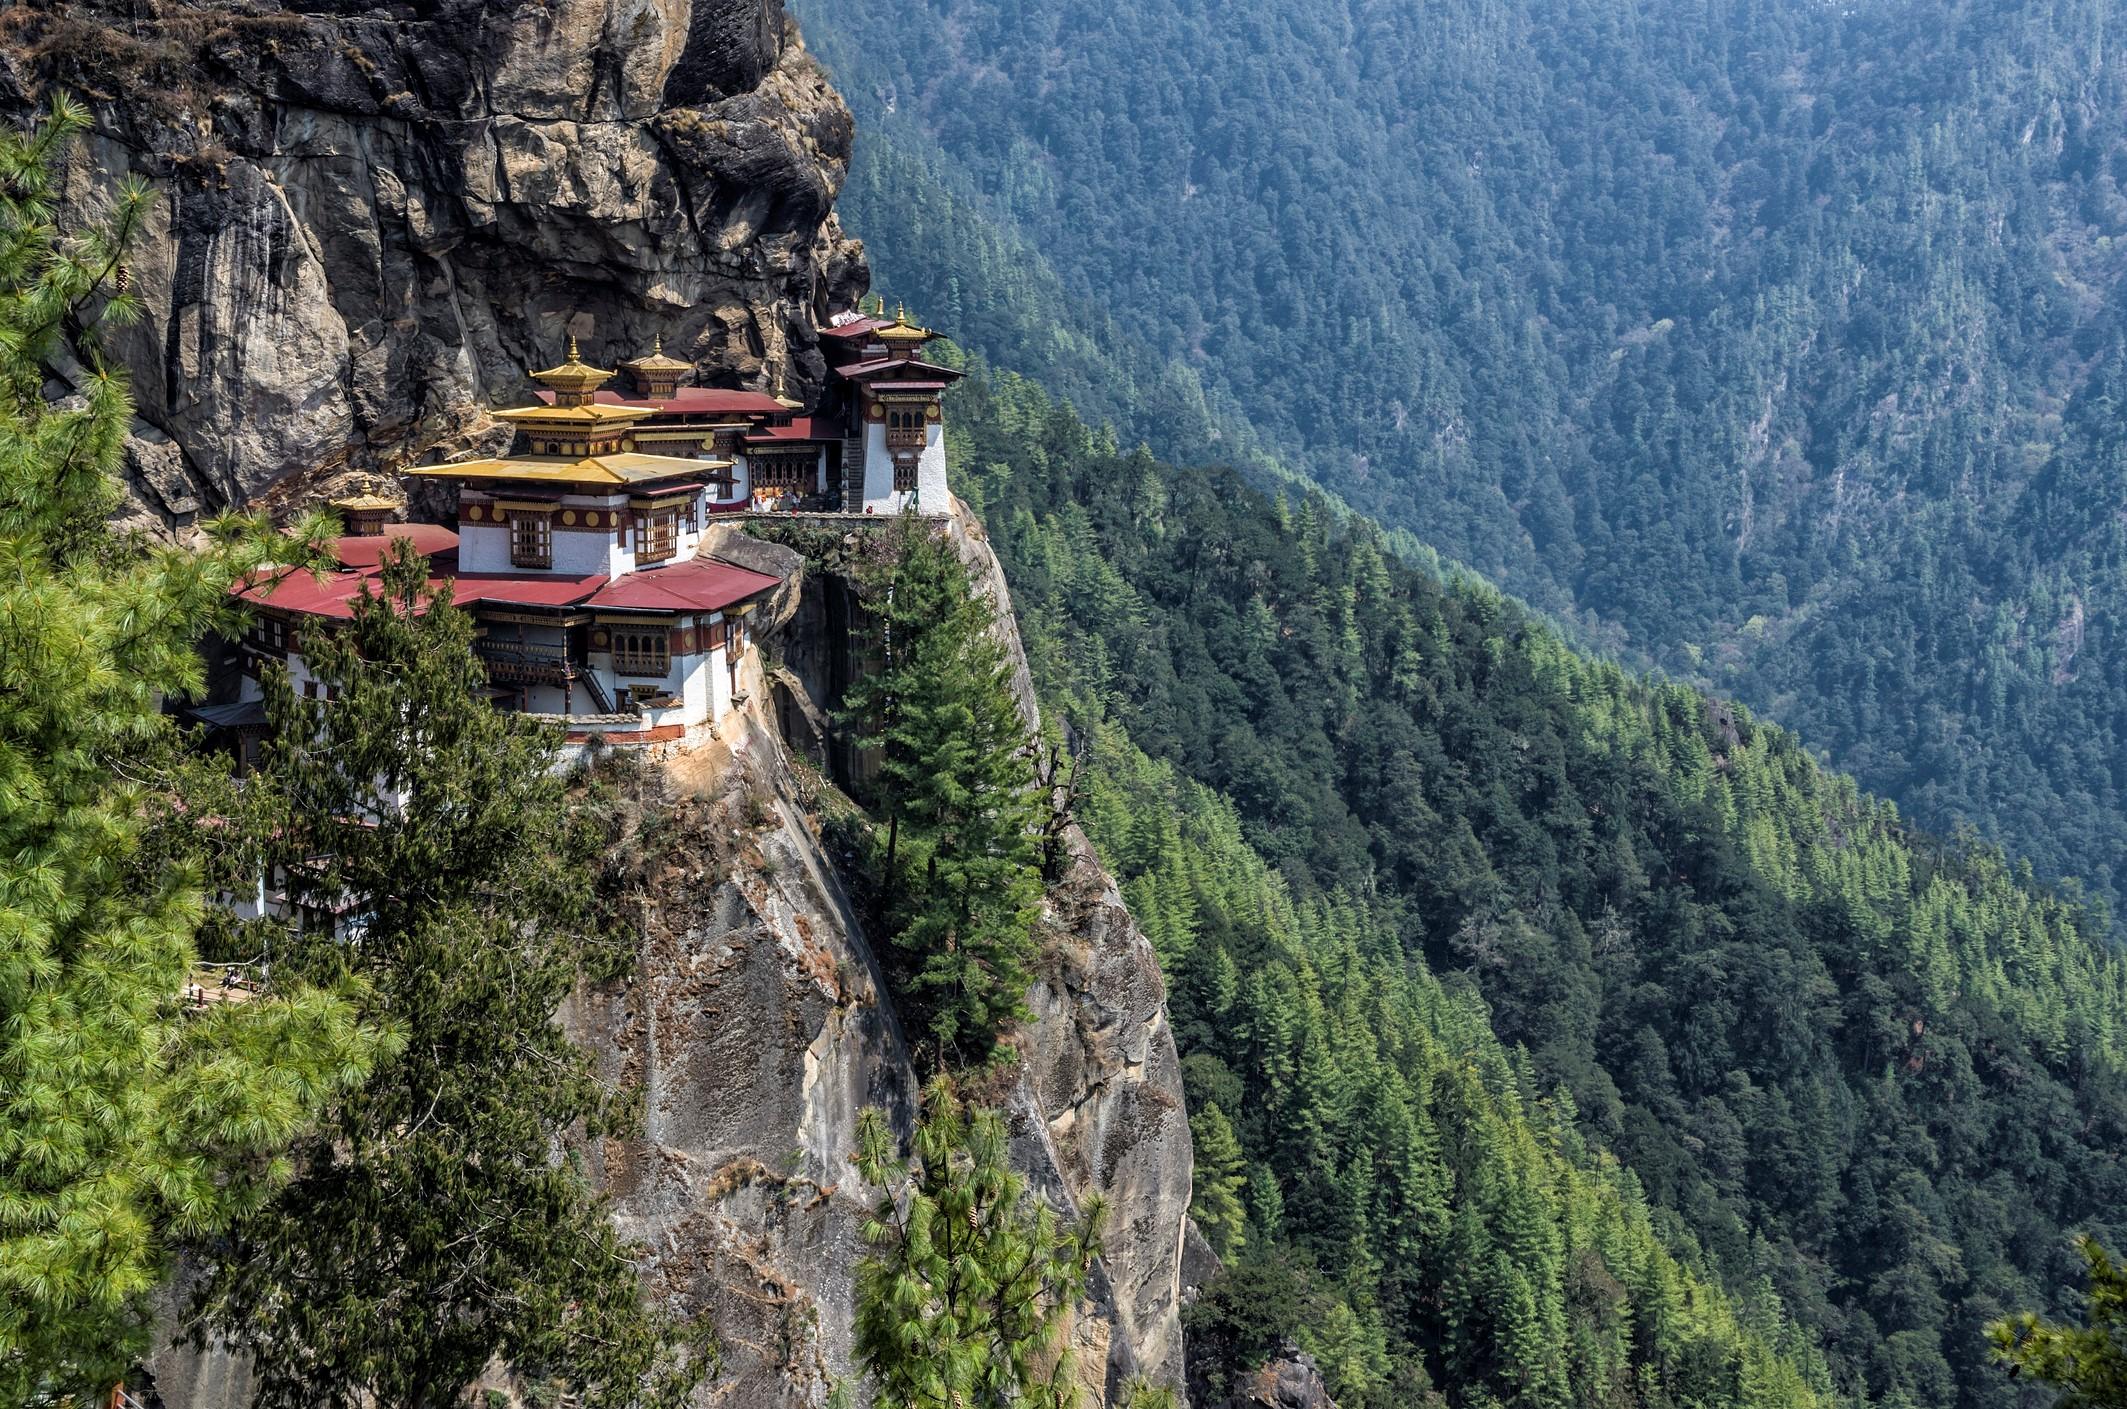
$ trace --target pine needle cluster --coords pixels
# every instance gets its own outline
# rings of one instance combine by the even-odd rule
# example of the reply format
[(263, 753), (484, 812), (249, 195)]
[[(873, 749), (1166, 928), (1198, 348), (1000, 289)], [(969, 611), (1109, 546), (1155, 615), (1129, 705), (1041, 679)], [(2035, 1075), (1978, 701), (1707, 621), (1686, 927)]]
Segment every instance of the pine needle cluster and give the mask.
[[(151, 204), (144, 187), (123, 186), (102, 223), (65, 234), (55, 228), (55, 166), (87, 116), (61, 101), (34, 131), (0, 133), (0, 1402), (20, 1404), (109, 1389), (145, 1346), (147, 1296), (165, 1277), (176, 1242), (208, 1236), (261, 1199), (285, 1170), (273, 1153), (366, 1069), (371, 1047), (344, 995), (290, 986), (259, 1002), (186, 1017), (179, 1004), (205, 905), (201, 828), (173, 827), (199, 771), (180, 752), (163, 701), (201, 686), (200, 636), (231, 625), (228, 586), (275, 549), (262, 524), (232, 519), (215, 524), (202, 551), (143, 545), (107, 530), (131, 408), (124, 376), (104, 364), (98, 334), (137, 313), (122, 254)], [(65, 365), (76, 391), (57, 402), (45, 399), (47, 369)]]
[(1079, 1401), (1075, 1361), (1059, 1336), (1097, 1255), (1104, 1205), (1091, 1200), (1076, 1222), (1065, 1221), (1010, 1168), (1008, 1134), (998, 1112), (965, 1107), (948, 1079), (940, 1076), (927, 1087), (909, 1161), (901, 1158), (884, 1112), (872, 1107), (860, 1117), (855, 1165), (866, 1181), (885, 1191), (863, 1233), (873, 1250), (857, 1269), (856, 1354), (873, 1378), (876, 1409), (1066, 1409)]
[(2063, 1391), (2055, 1409), (2123, 1409), (2127, 1404), (2127, 1269), (2116, 1264), (2094, 1238), (2082, 1237), (2076, 1241), (2088, 1269), (2087, 1314), (2084, 1326), (2050, 1323), (2027, 1311), (1987, 1327), (1998, 1362), (2013, 1376), (2026, 1373)]

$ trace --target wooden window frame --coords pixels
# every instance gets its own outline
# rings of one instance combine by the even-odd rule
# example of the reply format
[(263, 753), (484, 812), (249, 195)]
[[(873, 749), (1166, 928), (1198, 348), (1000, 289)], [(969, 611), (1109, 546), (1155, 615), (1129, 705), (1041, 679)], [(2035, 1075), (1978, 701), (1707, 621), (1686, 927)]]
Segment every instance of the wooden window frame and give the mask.
[(270, 613), (262, 612), (255, 616), (249, 632), (250, 641), (254, 648), (266, 653), (285, 656), (290, 652), (292, 635), (287, 619)]
[(644, 628), (608, 628), (615, 675), (642, 678), (667, 679), (671, 671), (671, 651), (670, 628), (660, 626)]
[(922, 450), (927, 442), (928, 414), (922, 405), (889, 404), (886, 410), (886, 442), (889, 450)]
[(636, 513), (636, 539), (635, 552), (638, 562), (646, 563), (667, 561), (679, 554), (680, 508), (675, 504), (641, 510)]
[(550, 569), (553, 565), (553, 526), (551, 512), (524, 510), (508, 510), (505, 515), (510, 538), (510, 560), (513, 566), (529, 568)]

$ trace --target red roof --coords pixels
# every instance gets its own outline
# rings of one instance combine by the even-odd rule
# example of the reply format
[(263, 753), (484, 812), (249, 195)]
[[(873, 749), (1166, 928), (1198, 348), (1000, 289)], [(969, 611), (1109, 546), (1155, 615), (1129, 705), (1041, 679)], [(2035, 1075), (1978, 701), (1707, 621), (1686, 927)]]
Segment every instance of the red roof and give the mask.
[(816, 417), (795, 418), (787, 425), (774, 425), (762, 426), (748, 433), (745, 438), (749, 442), (808, 442), (839, 440), (839, 434), (823, 426), (817, 433), (814, 428)]
[[(454, 553), (442, 556), (427, 584), (432, 593), (449, 584), (457, 606), (558, 608), (576, 605), (647, 611), (713, 611), (775, 588), (779, 579), (706, 557), (636, 572), (613, 580), (604, 575), (458, 573)], [(231, 590), (239, 599), (282, 612), (348, 621), (363, 591), (377, 592), (382, 570), (373, 563), (328, 571), (322, 579), (306, 569), (282, 568), (262, 572)]]
[[(354, 605), (365, 589), (375, 593), (382, 574), (374, 566), (327, 572), (322, 579), (303, 568), (276, 568), (254, 575), (253, 579), (232, 589), (234, 595), (253, 604), (302, 615), (347, 620), (353, 617)], [(431, 576), (427, 583), (432, 591), (446, 578)]]
[(479, 573), (460, 573), (453, 576), (454, 600), (460, 606), (479, 604), (498, 606), (565, 606), (580, 603), (609, 581), (603, 574), (568, 576), (550, 574), (522, 575)]
[(397, 539), (408, 539), (419, 553), (432, 557), (457, 550), (459, 535), (449, 527), (435, 524), (393, 523), (384, 525), (382, 535), (343, 536), (334, 540), (334, 557), (345, 567), (367, 567), (379, 565), (385, 546)]
[(852, 339), (892, 325), (893, 321), (864, 314), (839, 325), (820, 330), (820, 336), (843, 339)]
[[(781, 414), (790, 410), (774, 395), (759, 392), (690, 386), (677, 388), (672, 397), (659, 399), (626, 396), (611, 390), (600, 390), (594, 394), (598, 404), (655, 408), (659, 412), (686, 414)], [(536, 394), (541, 401), (550, 403), (556, 398), (553, 391), (543, 389)]]
[(780, 585), (779, 579), (706, 557), (699, 557), (682, 563), (634, 572), (612, 581), (592, 595), (588, 603), (591, 607), (653, 611), (714, 611), (768, 591)]

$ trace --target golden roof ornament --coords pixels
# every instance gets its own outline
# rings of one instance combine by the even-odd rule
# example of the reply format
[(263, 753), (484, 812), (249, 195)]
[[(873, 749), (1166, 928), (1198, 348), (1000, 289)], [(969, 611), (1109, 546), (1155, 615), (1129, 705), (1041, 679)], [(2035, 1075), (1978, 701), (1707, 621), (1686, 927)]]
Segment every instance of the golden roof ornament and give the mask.
[(598, 388), (613, 378), (614, 372), (593, 367), (582, 361), (576, 337), (572, 334), (569, 340), (567, 359), (559, 366), (531, 373), (532, 378), (555, 391), (557, 406), (581, 405), (589, 402)]
[(891, 347), (913, 348), (929, 341), (935, 336), (931, 331), (912, 323), (908, 316), (905, 305), (897, 305), (897, 316), (891, 325), (877, 330), (874, 336)]
[(654, 337), (652, 350), (649, 354), (621, 363), (622, 368), (636, 374), (655, 373), (679, 374), (693, 371), (692, 364), (663, 354), (661, 332)]

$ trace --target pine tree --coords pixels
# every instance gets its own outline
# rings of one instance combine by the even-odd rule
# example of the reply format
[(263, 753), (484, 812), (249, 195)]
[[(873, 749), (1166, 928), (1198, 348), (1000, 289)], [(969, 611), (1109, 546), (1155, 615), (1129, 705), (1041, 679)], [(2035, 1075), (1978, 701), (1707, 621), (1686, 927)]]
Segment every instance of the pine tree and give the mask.
[(263, 1409), (382, 1403), (411, 1409), (453, 1403), (494, 1358), (617, 1405), (679, 1399), (706, 1367), (675, 1325), (643, 1307), (638, 1277), (602, 1203), (560, 1148), (574, 1127), (600, 1128), (610, 1106), (588, 1057), (552, 1020), (581, 974), (616, 969), (626, 948), (601, 932), (595, 908), (595, 840), (573, 823), (547, 731), (485, 703), (471, 620), (426, 584), (426, 561), (402, 543), (386, 555), (380, 595), (362, 597), (346, 630), (306, 632), (304, 656), (325, 697), (299, 698), (283, 673), (266, 681), (274, 738), (251, 789), (271, 818), (259, 864), (286, 879), (291, 906), (313, 920), (276, 938), (281, 965), (321, 977), (353, 970), (372, 985), (375, 1018), (392, 1026), (400, 1048), (301, 1151), (301, 1173), (274, 1203), (240, 1224), (204, 1298), (214, 1328), (254, 1356)]
[(939, 1077), (926, 1089), (910, 1162), (900, 1159), (884, 1112), (872, 1107), (860, 1116), (856, 1164), (861, 1176), (884, 1192), (863, 1233), (875, 1250), (857, 1268), (855, 1336), (857, 1356), (873, 1378), (878, 1409), (996, 1409), (1017, 1405), (1062, 1409), (1078, 1401), (1074, 1357), (1058, 1343), (1064, 1319), (1083, 1290), (1097, 1247), (1104, 1208), (1092, 1200), (1075, 1223), (1066, 1222), (1009, 1167), (1009, 1138), (1000, 1114), (965, 1107), (948, 1079)]
[(2087, 1323), (2082, 1327), (2048, 1324), (2028, 1312), (1988, 1327), (1997, 1360), (2013, 1375), (2025, 1372), (2064, 1391), (2057, 1409), (2120, 1409), (2127, 1404), (2127, 1268), (2118, 1267), (2095, 1240), (2084, 1236), (2078, 1243), (2089, 1269)]
[(1021, 1014), (1035, 948), (1031, 931), (1041, 891), (1033, 833), (1038, 800), (1027, 730), (1011, 689), (1009, 668), (989, 604), (973, 591), (965, 568), (945, 539), (906, 519), (892, 527), (883, 562), (868, 584), (876, 665), (850, 690), (847, 706), (864, 747), (877, 751), (877, 768), (865, 798), (886, 823), (884, 887), (904, 994), (939, 1047), (966, 1060), (987, 1055), (1003, 1025)]
[[(62, 238), (53, 231), (53, 166), (86, 114), (61, 102), (34, 133), (0, 133), (0, 1403), (106, 1392), (143, 1348), (146, 1295), (164, 1278), (173, 1241), (213, 1234), (286, 1172), (271, 1158), (337, 1089), (362, 1077), (370, 1050), (345, 999), (285, 985), (264, 999), (187, 1017), (179, 1007), (206, 898), (193, 784), (210, 780), (181, 754), (160, 702), (200, 685), (199, 635), (232, 624), (227, 587), (262, 558), (269, 535), (253, 522), (218, 521), (202, 553), (117, 539), (105, 527), (131, 407), (124, 379), (104, 364), (95, 334), (135, 312), (121, 256), (150, 203), (145, 187), (123, 187), (107, 224)], [(40, 391), (47, 363), (79, 368), (73, 404), (46, 405)]]
[(1211, 1103), (1190, 1116), (1194, 1161), (1194, 1173), (1190, 1215), (1223, 1261), (1241, 1250), (1246, 1242), (1246, 1211), (1242, 1199), (1248, 1176), (1247, 1163), (1231, 1125), (1218, 1106)]

